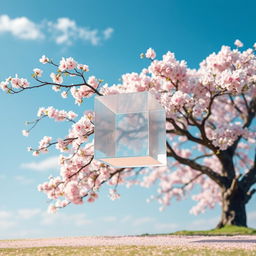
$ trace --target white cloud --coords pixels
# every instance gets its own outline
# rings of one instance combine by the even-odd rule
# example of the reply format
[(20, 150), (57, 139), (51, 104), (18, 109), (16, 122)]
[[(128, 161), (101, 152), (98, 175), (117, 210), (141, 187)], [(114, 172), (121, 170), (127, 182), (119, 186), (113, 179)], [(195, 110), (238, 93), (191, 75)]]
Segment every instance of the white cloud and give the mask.
[(39, 209), (18, 209), (16, 210), (10, 211), (0, 210), (0, 239), (15, 239), (20, 238), (24, 239), (26, 237), (31, 237), (40, 235), (41, 230), (36, 229), (32, 229), (35, 227), (30, 225), (30, 220), (31, 218), (37, 215), (41, 217), (40, 213), (43, 212)]
[(56, 23), (50, 21), (49, 23), (48, 21), (48, 26), (50, 31), (53, 35), (53, 38), (57, 44), (68, 44), (68, 45), (72, 44), (72, 38), (76, 37), (76, 33), (77, 27), (76, 23), (68, 18), (59, 18)]
[(15, 178), (14, 176), (15, 180), (24, 185), (27, 185), (33, 183), (33, 180), (25, 177), (23, 176), (15, 176)]
[(11, 220), (0, 220), (0, 230), (12, 228), (12, 227), (16, 226), (16, 222)]
[(34, 229), (33, 227), (28, 227), (25, 229), (18, 230), (17, 227), (14, 232), (13, 229), (10, 229), (6, 232), (4, 233), (6, 234), (4, 237), (1, 233), (0, 236), (1, 238), (1, 235), (3, 239), (6, 239), (6, 236), (10, 239), (24, 239), (28, 238), (43, 237), (43, 235), (42, 231), (37, 229), (35, 225)]
[(143, 218), (138, 218), (133, 221), (132, 225), (136, 227), (142, 225), (146, 223), (154, 222), (155, 220), (154, 218), (150, 217), (141, 217)]
[(78, 39), (82, 39), (82, 40), (91, 42), (92, 45), (98, 45), (100, 42), (102, 38), (98, 35), (98, 30), (94, 29), (95, 30), (91, 30), (87, 28), (78, 28)]
[(21, 219), (27, 219), (27, 220), (32, 218), (33, 217), (37, 215), (42, 214), (42, 210), (38, 208), (26, 208), (22, 209), (18, 209), (17, 211), (9, 211), (1, 210), (0, 213), (0, 221), (7, 220), (9, 219), (14, 220), (18, 218)]
[(71, 220), (75, 225), (79, 227), (82, 226), (87, 225), (92, 223), (92, 221), (87, 218), (85, 214), (73, 214), (70, 216), (71, 215), (66, 216), (68, 217), (64, 219), (69, 221), (71, 217)]
[(7, 211), (2, 211), (4, 210), (0, 211), (0, 219), (10, 218), (12, 215), (12, 213)]
[(155, 230), (158, 232), (171, 232), (177, 230), (178, 226), (176, 223), (156, 223), (154, 226)]
[(18, 217), (20, 217), (22, 219), (29, 219), (41, 213), (41, 210), (36, 208), (37, 209), (21, 209), (17, 211), (18, 215)]
[(189, 226), (189, 229), (194, 230), (192, 229), (199, 230), (205, 230), (210, 229), (214, 227), (218, 224), (219, 218), (220, 217), (212, 217), (214, 218), (202, 219), (197, 219), (191, 222)]
[(6, 176), (4, 175), (0, 175), (0, 180), (2, 180), (6, 179)]
[(25, 169), (29, 169), (37, 171), (45, 171), (51, 169), (57, 169), (58, 167), (58, 157), (50, 157), (46, 159), (38, 162), (21, 163), (20, 168)]
[(0, 230), (8, 229), (14, 227), (16, 224), (15, 220), (13, 220), (13, 216), (12, 212), (8, 211), (1, 210), (0, 213)]
[(19, 17), (11, 19), (8, 15), (0, 15), (0, 33), (10, 33), (14, 36), (20, 39), (27, 40), (34, 40), (47, 38), (53, 40), (56, 44), (63, 45), (71, 45), (78, 40), (88, 42), (92, 45), (98, 45), (112, 36), (114, 29), (110, 27), (102, 31), (98, 30), (98, 29), (80, 26), (77, 24), (75, 20), (72, 20), (67, 17), (62, 17), (57, 19), (57, 21), (41, 21), (40, 23), (36, 23), (30, 20), (26, 17)]
[(99, 33), (98, 29), (92, 29), (85, 27), (81, 27), (77, 25), (75, 21), (65, 17), (63, 18), (59, 18), (56, 23), (52, 22), (48, 22), (48, 26), (50, 31), (52, 32), (53, 38), (57, 44), (62, 44), (71, 45), (77, 40), (87, 41), (89, 42), (93, 45), (98, 45), (102, 40), (106, 40), (110, 38), (113, 31), (113, 29), (109, 28), (103, 31), (103, 39), (99, 34)]
[(110, 27), (108, 28), (103, 31), (104, 39), (107, 40), (110, 38), (111, 38), (112, 35), (114, 31), (114, 29)]
[(7, 15), (0, 15), (0, 33), (10, 33), (14, 36), (21, 39), (32, 40), (40, 39), (44, 37), (44, 35), (40, 30), (39, 26), (35, 23), (30, 20), (26, 17), (20, 17), (12, 19)]
[(151, 231), (152, 232), (171, 232), (177, 230), (178, 226), (176, 223), (166, 223), (158, 222), (158, 220), (152, 217), (148, 217), (148, 216), (138, 218), (134, 218), (131, 216), (125, 216), (124, 218), (120, 220), (120, 223), (123, 223), (128, 224), (136, 228), (138, 228), (136, 231), (136, 233), (144, 233), (145, 231), (145, 227), (147, 227), (150, 223)]
[(128, 215), (124, 217), (119, 221), (122, 223), (126, 223), (132, 220), (132, 216)]
[(106, 216), (108, 217), (104, 217), (101, 219), (105, 222), (116, 222), (117, 221), (117, 217), (113, 216)]
[[(15, 239), (19, 238), (23, 239), (27, 237), (39, 236), (41, 231), (37, 229), (39, 228), (33, 229), (35, 225), (31, 225), (30, 220), (29, 220), (32, 216), (32, 212), (35, 212), (35, 209), (21, 209), (21, 210), (10, 211), (6, 211), (2, 210), (0, 212), (0, 239)], [(27, 212), (31, 212), (30, 214), (30, 218), (23, 216), (25, 218), (22, 218), (22, 215), (24, 215), (25, 211), (24, 210), (28, 211)]]
[(85, 214), (66, 214), (62, 212), (58, 212), (54, 214), (49, 214), (51, 213), (44, 212), (43, 214), (42, 212), (42, 217), (41, 224), (46, 226), (51, 225), (55, 223), (59, 223), (59, 224), (63, 225), (71, 223), (78, 227), (83, 226), (85, 226), (92, 223), (92, 221), (87, 218)]

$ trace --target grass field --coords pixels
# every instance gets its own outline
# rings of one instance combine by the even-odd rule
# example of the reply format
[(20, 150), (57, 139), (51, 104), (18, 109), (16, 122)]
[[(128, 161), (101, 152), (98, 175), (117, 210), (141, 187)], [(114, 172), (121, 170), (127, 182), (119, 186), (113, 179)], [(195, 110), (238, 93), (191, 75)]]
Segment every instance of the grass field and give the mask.
[(97, 247), (48, 247), (34, 248), (12, 249), (0, 249), (0, 256), (65, 256), (129, 256), (178, 256), (190, 256), (194, 255), (199, 256), (216, 256), (221, 255), (238, 256), (256, 255), (256, 251), (245, 250), (237, 249), (227, 249), (223, 250), (219, 249), (201, 248), (174, 247), (170, 248), (170, 247), (130, 246), (99, 246)]
[(206, 236), (212, 235), (216, 236), (217, 235), (234, 236), (232, 235), (256, 235), (256, 229), (244, 227), (236, 226), (226, 226), (224, 227), (219, 229), (215, 229), (202, 231), (178, 231), (174, 233), (171, 233), (171, 235), (208, 235)]

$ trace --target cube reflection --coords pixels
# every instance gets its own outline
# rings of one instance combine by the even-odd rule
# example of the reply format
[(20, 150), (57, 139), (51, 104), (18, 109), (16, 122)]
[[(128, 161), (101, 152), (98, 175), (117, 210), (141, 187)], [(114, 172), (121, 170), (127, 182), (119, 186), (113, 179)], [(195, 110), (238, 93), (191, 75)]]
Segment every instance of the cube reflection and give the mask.
[(166, 118), (165, 111), (150, 92), (140, 92), (138, 93), (129, 93), (95, 97), (95, 123), (94, 154), (96, 159), (115, 167), (130, 167), (159, 166), (166, 165), (166, 133), (165, 126)]

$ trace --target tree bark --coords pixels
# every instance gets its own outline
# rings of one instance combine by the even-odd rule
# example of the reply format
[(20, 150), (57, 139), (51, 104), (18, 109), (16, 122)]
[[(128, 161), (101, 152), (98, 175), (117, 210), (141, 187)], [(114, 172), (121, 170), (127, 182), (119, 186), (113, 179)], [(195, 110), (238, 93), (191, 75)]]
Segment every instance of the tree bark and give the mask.
[(222, 191), (222, 212), (221, 219), (216, 228), (220, 228), (225, 226), (226, 225), (234, 225), (247, 227), (246, 205), (246, 197), (245, 192), (240, 188), (238, 188), (233, 191), (230, 191), (230, 189)]

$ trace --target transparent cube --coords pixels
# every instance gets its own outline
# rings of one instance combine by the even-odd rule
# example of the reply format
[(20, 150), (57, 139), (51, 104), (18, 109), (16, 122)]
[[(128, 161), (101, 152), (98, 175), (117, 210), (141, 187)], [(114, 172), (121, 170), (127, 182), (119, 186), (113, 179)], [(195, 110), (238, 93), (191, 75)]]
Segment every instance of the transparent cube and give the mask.
[(140, 92), (136, 93), (128, 93), (113, 95), (95, 97), (95, 127), (94, 150), (94, 158), (115, 167), (130, 167), (159, 166), (166, 165), (166, 133), (165, 126), (166, 118), (165, 111), (150, 92)]

